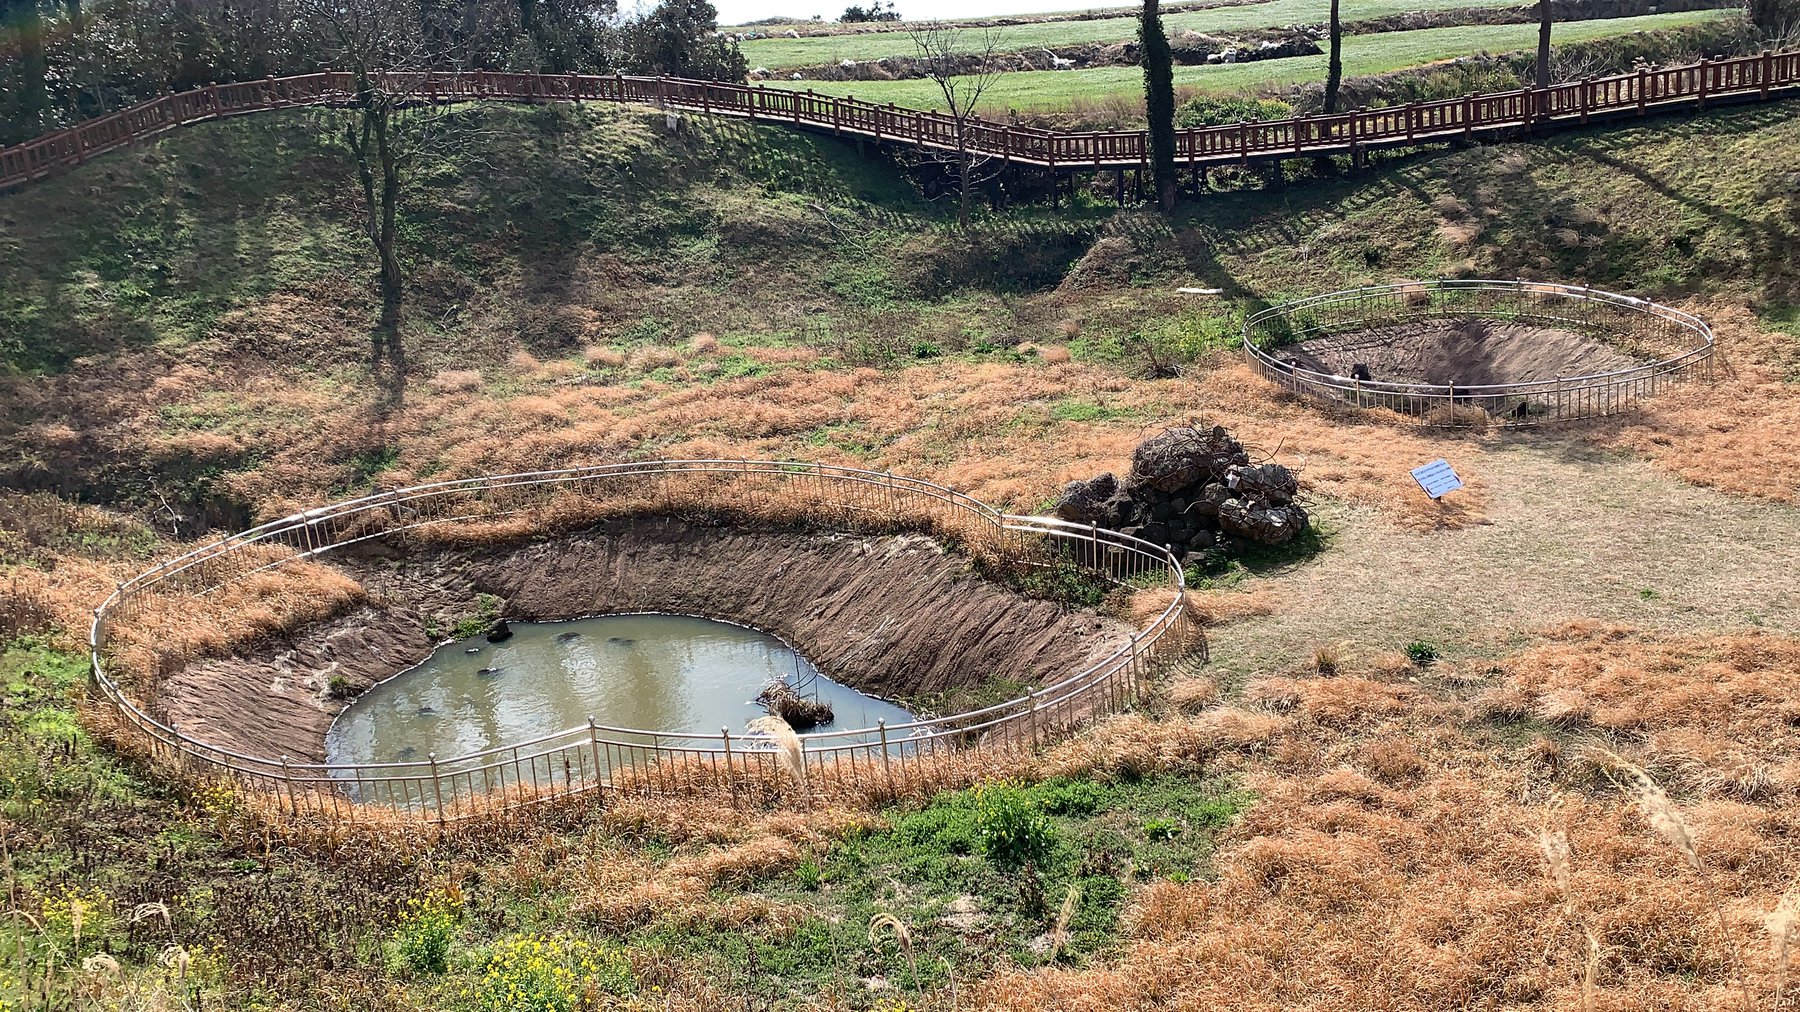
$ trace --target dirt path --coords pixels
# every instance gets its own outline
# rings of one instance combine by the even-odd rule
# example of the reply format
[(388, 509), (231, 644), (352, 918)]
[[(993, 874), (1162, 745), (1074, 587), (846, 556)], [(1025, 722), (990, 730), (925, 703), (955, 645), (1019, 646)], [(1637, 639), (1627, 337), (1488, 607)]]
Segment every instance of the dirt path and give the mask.
[(1275, 613), (1217, 629), (1213, 638), (1214, 663), (1225, 675), (1276, 671), (1306, 662), (1319, 644), (1339, 644), (1352, 651), (1396, 650), (1416, 639), (1468, 653), (1495, 653), (1548, 626), (1584, 618), (1680, 631), (1762, 628), (1800, 632), (1800, 510), (1691, 486), (1637, 459), (1600, 455), (1571, 441), (1533, 434), (1476, 457), (1480, 476), (1488, 483), (1490, 524), (1429, 534), (1402, 530), (1367, 511), (1327, 503), (1319, 512), (1333, 541), (1316, 560), (1245, 579), (1242, 589), (1275, 595)]

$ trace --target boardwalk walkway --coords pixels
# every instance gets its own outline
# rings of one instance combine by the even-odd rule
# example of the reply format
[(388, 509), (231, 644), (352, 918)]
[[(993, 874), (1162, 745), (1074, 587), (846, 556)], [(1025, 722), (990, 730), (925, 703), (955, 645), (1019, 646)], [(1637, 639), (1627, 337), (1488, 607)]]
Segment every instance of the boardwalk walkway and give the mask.
[[(1336, 114), (1182, 130), (1177, 133), (1177, 161), (1184, 166), (1220, 165), (1334, 154), (1492, 136), (1526, 127), (1549, 128), (1734, 102), (1765, 100), (1800, 93), (1800, 50), (1663, 68), (1532, 89)], [(474, 72), (388, 74), (387, 87), (422, 103), (475, 100), (620, 102), (787, 124), (815, 131), (943, 151), (959, 148), (957, 122), (947, 115), (785, 89), (669, 78)], [(343, 104), (351, 99), (351, 75), (332, 72), (207, 87), (163, 97), (0, 151), (0, 188), (22, 184), (181, 125), (297, 105)], [(1140, 167), (1147, 159), (1146, 131), (1058, 132), (976, 119), (967, 123), (961, 142), (982, 156), (1059, 172)]]

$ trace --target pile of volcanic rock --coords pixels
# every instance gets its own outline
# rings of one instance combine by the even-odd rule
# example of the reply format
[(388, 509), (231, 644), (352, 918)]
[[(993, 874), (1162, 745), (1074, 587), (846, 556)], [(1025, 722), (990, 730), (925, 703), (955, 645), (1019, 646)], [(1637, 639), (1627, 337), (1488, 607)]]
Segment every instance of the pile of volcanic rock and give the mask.
[(1070, 521), (1097, 525), (1172, 548), (1178, 558), (1238, 553), (1249, 543), (1277, 545), (1291, 541), (1308, 527), (1308, 515), (1297, 501), (1298, 487), (1294, 473), (1276, 463), (1253, 465), (1243, 447), (1221, 426), (1172, 428), (1138, 445), (1129, 474), (1122, 482), (1110, 473), (1067, 484), (1058, 502), (1055, 514)]

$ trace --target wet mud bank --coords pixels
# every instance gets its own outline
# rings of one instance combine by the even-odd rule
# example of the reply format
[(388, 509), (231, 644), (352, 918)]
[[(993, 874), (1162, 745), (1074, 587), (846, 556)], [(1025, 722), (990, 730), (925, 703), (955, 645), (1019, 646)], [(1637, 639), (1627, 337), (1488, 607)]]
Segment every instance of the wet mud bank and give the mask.
[(404, 552), (379, 544), (329, 560), (364, 584), (368, 604), (235, 657), (201, 661), (164, 679), (151, 703), (155, 714), (191, 736), (245, 754), (303, 762), (321, 761), (330, 722), (361, 691), (423, 660), (459, 624), (495, 615), (515, 620), (552, 620), (622, 612), (669, 612), (729, 620), (762, 629), (790, 642), (832, 678), (870, 695), (893, 699), (979, 685), (995, 678), (1036, 685), (1071, 674), (1127, 641), (1132, 630), (1121, 622), (1021, 594), (971, 572), (969, 560), (920, 535), (875, 537), (708, 526), (670, 518), (636, 518), (569, 535), (459, 551)]

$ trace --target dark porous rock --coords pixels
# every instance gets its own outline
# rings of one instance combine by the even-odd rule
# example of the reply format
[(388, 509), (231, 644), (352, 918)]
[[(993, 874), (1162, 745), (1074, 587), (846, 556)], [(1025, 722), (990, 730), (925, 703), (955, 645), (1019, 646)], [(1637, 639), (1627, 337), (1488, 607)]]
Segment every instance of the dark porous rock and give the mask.
[(1231, 466), (1250, 463), (1242, 446), (1219, 425), (1209, 429), (1190, 427), (1172, 428), (1140, 444), (1134, 452), (1131, 476), (1133, 483), (1145, 484), (1164, 493), (1173, 494), (1200, 483), (1220, 480)]
[(1116, 528), (1141, 523), (1145, 518), (1146, 512), (1142, 504), (1126, 495), (1121, 494), (1108, 501), (1106, 505)]
[(1284, 506), (1293, 502), (1298, 493), (1298, 481), (1290, 470), (1278, 464), (1269, 463), (1255, 466), (1243, 465), (1233, 466), (1226, 474), (1226, 486), (1239, 497), (1256, 500), (1271, 506)]
[(1152, 522), (1142, 526), (1137, 536), (1159, 546), (1168, 545), (1170, 538), (1170, 532), (1168, 526), (1159, 522)]
[(1189, 539), (1188, 543), (1190, 551), (1195, 551), (1213, 548), (1217, 543), (1217, 537), (1214, 531), (1202, 529), (1195, 532)]
[(1153, 518), (1157, 520), (1167, 520), (1173, 515), (1174, 511), (1171, 503), (1164, 501), (1153, 501), (1150, 508), (1150, 513)]
[(1308, 519), (1303, 509), (1293, 504), (1277, 506), (1264, 505), (1248, 499), (1232, 499), (1220, 508), (1219, 519), (1222, 530), (1236, 537), (1259, 544), (1274, 545), (1285, 544), (1305, 530)]
[(1232, 491), (1222, 483), (1215, 482), (1205, 485), (1190, 506), (1190, 512), (1203, 518), (1216, 517), (1224, 502), (1234, 497)]
[(507, 621), (501, 618), (487, 633), (486, 640), (490, 643), (499, 643), (511, 638), (514, 634)]
[(1108, 508), (1118, 491), (1117, 479), (1110, 473), (1104, 473), (1086, 481), (1071, 481), (1064, 488), (1055, 508), (1056, 516), (1076, 523), (1109, 524), (1117, 522), (1118, 518), (1115, 510)]

